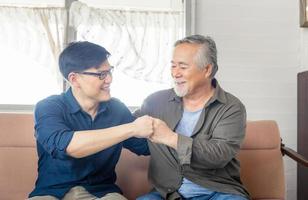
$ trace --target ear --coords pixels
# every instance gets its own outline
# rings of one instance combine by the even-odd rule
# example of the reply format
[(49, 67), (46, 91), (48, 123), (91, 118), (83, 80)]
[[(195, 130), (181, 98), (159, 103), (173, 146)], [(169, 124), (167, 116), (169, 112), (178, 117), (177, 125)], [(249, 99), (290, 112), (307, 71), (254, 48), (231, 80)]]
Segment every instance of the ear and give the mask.
[(212, 73), (213, 68), (212, 64), (207, 64), (205, 68), (204, 67), (205, 72), (205, 76), (206, 78), (210, 78)]
[(73, 72), (71, 72), (70, 74), (69, 72), (68, 79), (68, 80), (71, 85), (71, 86), (75, 87), (79, 87), (80, 86), (78, 76), (79, 75)]

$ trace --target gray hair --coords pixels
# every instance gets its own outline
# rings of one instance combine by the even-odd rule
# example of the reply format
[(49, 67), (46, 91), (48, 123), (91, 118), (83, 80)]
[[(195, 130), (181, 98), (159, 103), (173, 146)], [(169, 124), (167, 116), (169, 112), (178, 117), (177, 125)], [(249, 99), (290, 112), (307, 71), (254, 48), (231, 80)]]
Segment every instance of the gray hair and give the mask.
[(213, 78), (218, 70), (217, 59), (217, 51), (215, 42), (211, 37), (207, 36), (206, 37), (201, 35), (191, 35), (193, 36), (188, 36), (182, 39), (175, 42), (174, 47), (175, 47), (180, 44), (185, 43), (195, 44), (199, 44), (202, 46), (201, 47), (195, 57), (195, 62), (196, 60), (197, 65), (200, 69), (204, 68), (207, 64), (211, 64), (212, 66), (212, 70), (211, 77)]

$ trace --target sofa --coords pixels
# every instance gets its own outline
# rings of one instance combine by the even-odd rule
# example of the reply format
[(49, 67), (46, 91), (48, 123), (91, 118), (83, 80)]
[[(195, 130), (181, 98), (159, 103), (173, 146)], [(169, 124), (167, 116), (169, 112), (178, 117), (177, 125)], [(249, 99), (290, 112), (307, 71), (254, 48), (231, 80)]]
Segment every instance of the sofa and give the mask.
[[(292, 155), (296, 155), (281, 143), (278, 127), (275, 121), (268, 120), (266, 121), (253, 121), (247, 122), (246, 137), (237, 158), (241, 161), (241, 179), (254, 199), (285, 199), (285, 180), (283, 164), (283, 154)], [(33, 126), (33, 117), (31, 113), (0, 113), (0, 200), (18, 200), (25, 199), (27, 195), (33, 188), (37, 174), (37, 159)], [(138, 196), (150, 191), (151, 185), (147, 179), (148, 157), (137, 156), (123, 149), (120, 160), (117, 166), (118, 184), (122, 189), (126, 197), (130, 200), (134, 199)], [(308, 161), (301, 157), (295, 157), (303, 162), (303, 164), (308, 166)]]
[[(32, 191), (37, 175), (37, 154), (35, 145), (33, 115), (30, 113), (0, 113), (0, 200), (19, 200), (26, 199), (28, 194)], [(151, 187), (147, 179), (148, 158), (143, 156), (137, 156), (129, 151), (127, 150), (123, 150), (117, 167), (118, 185), (122, 188), (125, 195), (128, 199), (135, 199), (136, 196), (143, 194), (149, 191)]]

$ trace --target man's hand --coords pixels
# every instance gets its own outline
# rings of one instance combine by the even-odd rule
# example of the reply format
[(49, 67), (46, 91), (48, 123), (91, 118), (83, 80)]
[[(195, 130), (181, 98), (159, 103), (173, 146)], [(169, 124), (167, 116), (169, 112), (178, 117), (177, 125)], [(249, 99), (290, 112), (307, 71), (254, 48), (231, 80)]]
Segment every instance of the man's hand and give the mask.
[(133, 123), (134, 129), (133, 134), (135, 137), (142, 138), (149, 138), (153, 133), (153, 118), (149, 116), (145, 115), (145, 116), (140, 117), (136, 119)]
[(152, 142), (164, 144), (171, 147), (175, 149), (177, 148), (177, 142), (178, 138), (177, 134), (170, 129), (165, 122), (159, 119), (154, 118), (153, 120), (154, 124), (153, 123), (154, 131), (154, 132), (149, 138)]

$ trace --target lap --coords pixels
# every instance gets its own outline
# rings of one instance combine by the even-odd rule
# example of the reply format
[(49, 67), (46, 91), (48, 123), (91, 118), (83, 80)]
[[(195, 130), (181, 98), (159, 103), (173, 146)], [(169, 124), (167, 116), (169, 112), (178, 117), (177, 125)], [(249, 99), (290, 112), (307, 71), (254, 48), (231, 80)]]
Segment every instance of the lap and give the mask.
[(118, 193), (108, 193), (108, 194), (101, 198), (98, 199), (101, 200), (127, 200), (127, 198), (126, 198), (122, 195)]
[(213, 192), (212, 194), (208, 195), (203, 195), (195, 197), (189, 198), (187, 199), (192, 200), (246, 200), (248, 199), (243, 196), (233, 194), (229, 194), (217, 192)]
[[(124, 196), (118, 193), (109, 193), (104, 196), (100, 198), (97, 197), (91, 194), (84, 188), (80, 186), (76, 186), (76, 187), (71, 188), (68, 193), (66, 193), (62, 200), (77, 200), (75, 199), (82, 200), (127, 200)], [(29, 200), (59, 200), (58, 198), (51, 196), (47, 195), (45, 196), (38, 196), (27, 199)]]
[[(248, 199), (244, 197), (239, 195), (229, 194), (217, 192), (213, 192), (212, 194), (208, 194), (194, 197), (190, 198), (187, 198), (187, 200), (246, 200)], [(137, 198), (136, 200), (163, 200), (162, 196), (157, 192), (151, 192)]]
[(37, 196), (26, 199), (28, 200), (60, 200), (58, 198), (48, 195), (44, 196)]

